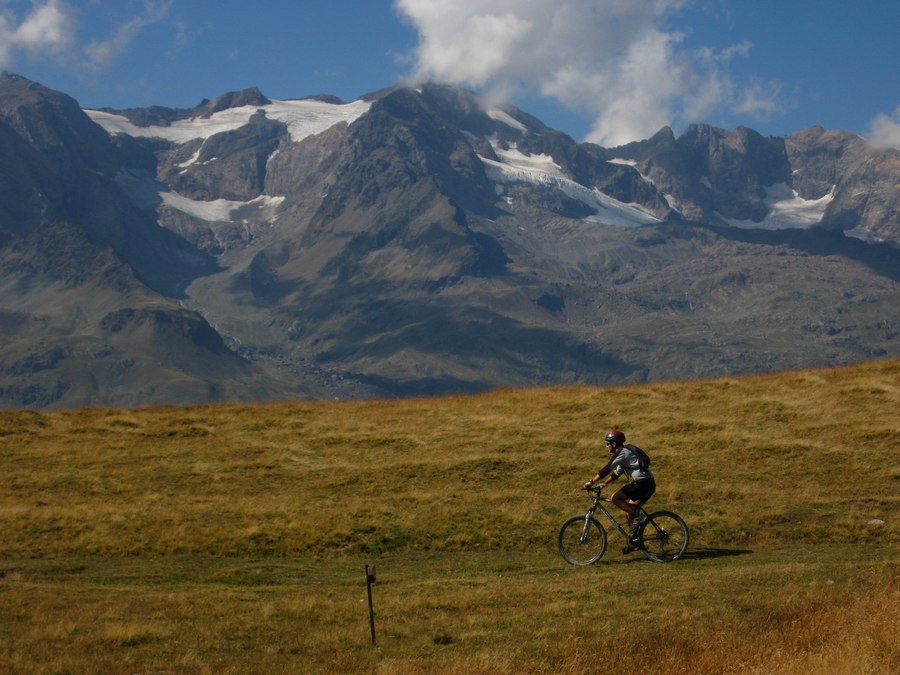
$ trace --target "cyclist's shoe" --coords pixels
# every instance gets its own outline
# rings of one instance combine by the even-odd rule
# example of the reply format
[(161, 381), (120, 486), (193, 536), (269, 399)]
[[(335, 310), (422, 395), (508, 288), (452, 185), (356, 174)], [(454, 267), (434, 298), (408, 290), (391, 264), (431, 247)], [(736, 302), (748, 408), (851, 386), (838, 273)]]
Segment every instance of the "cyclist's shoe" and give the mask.
[(622, 553), (625, 554), (639, 550), (640, 550), (642, 543), (642, 539), (637, 533), (637, 528), (634, 527), (628, 540), (628, 544), (622, 549)]
[(641, 528), (646, 519), (642, 514), (637, 515), (631, 525), (630, 534), (632, 540), (637, 539)]

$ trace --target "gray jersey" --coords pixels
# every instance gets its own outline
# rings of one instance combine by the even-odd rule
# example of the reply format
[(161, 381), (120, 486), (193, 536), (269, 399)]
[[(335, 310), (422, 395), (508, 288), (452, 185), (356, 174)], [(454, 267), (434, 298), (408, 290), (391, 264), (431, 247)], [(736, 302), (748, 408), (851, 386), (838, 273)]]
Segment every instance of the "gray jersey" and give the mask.
[(638, 456), (626, 446), (623, 446), (611, 463), (610, 468), (610, 473), (617, 478), (626, 473), (633, 481), (652, 479), (653, 477), (649, 467), (642, 469)]

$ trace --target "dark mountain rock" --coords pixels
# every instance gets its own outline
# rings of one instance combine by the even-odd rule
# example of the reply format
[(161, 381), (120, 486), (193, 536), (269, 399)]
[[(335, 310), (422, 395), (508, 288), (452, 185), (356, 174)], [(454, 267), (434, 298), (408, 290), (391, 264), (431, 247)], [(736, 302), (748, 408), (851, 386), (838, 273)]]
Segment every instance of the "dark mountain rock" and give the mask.
[[(56, 407), (117, 401), (129, 404), (183, 400), (203, 401), (262, 389), (260, 372), (225, 345), (221, 336), (198, 314), (179, 307), (175, 299), (191, 279), (214, 270), (213, 261), (158, 224), (152, 213), (135, 208), (120, 187), (117, 178), (122, 171), (155, 166), (155, 158), (146, 148), (125, 139), (114, 140), (86, 116), (72, 99), (16, 76), (0, 76), (0, 256), (0, 406)], [(118, 329), (112, 331), (109, 316), (119, 317)]]
[[(485, 177), (483, 166), (467, 140), (464, 132), (447, 117), (429, 105), (428, 99), (408, 89), (398, 89), (376, 102), (348, 140), (352, 151), (339, 171), (337, 190), (330, 193), (322, 217), (335, 217), (339, 204), (348, 200), (351, 194), (359, 198), (363, 204), (371, 203), (376, 195), (395, 189), (403, 189), (422, 180), (433, 182), (436, 188), (455, 204), (488, 215), (496, 215), (495, 197)], [(456, 116), (472, 116), (468, 109)]]
[(607, 151), (606, 155), (635, 160), (642, 174), (647, 176), (662, 192), (671, 195), (677, 203), (682, 215), (693, 220), (716, 223), (725, 218), (760, 221), (767, 215), (766, 187), (781, 183), (791, 184), (791, 168), (782, 139), (764, 138), (755, 131), (741, 127), (731, 132), (706, 125), (692, 125), (677, 140), (670, 129), (664, 128), (650, 139)]
[[(430, 289), (451, 283), (468, 274), (480, 276), (502, 273), (506, 259), (500, 244), (487, 234), (473, 231), (468, 221), (468, 212), (493, 216), (499, 213), (481, 163), (459, 129), (432, 112), (426, 102), (409, 90), (396, 90), (374, 103), (364, 120), (350, 131), (346, 143), (349, 150), (334, 168), (334, 178), (302, 241), (311, 250), (331, 249), (334, 236), (346, 242), (321, 270), (347, 284), (354, 279), (394, 277), (399, 272), (403, 284), (420, 283)], [(401, 260), (403, 268), (415, 267), (422, 272), (416, 281), (398, 269)], [(397, 265), (385, 265), (386, 260), (397, 261)]]
[(676, 140), (670, 129), (664, 129), (648, 140), (605, 151), (606, 156), (633, 159), (643, 175), (677, 202), (680, 215), (695, 221), (723, 224), (723, 218), (758, 222), (764, 219), (769, 208), (767, 188), (782, 184), (795, 191), (800, 199), (812, 201), (831, 198), (817, 226), (825, 229), (854, 230), (870, 238), (900, 244), (900, 207), (897, 177), (900, 172), (900, 150), (873, 150), (860, 137), (841, 131), (829, 131), (816, 127), (781, 138), (764, 138), (751, 130), (740, 128), (732, 132), (696, 124)]
[(204, 101), (193, 110), (198, 116), (209, 117), (215, 113), (232, 108), (237, 108), (247, 106), (264, 106), (272, 102), (261, 93), (258, 89), (254, 87), (235, 92), (230, 92), (221, 96), (217, 97), (211, 101)]
[(689, 171), (701, 179), (707, 176), (710, 184), (708, 209), (725, 217), (747, 220), (761, 220), (768, 213), (764, 202), (766, 195), (765, 187), (790, 181), (791, 172), (782, 139), (764, 138), (755, 131), (740, 127), (736, 131), (723, 133), (714, 127), (703, 125), (692, 125), (676, 142), (682, 150)]
[(180, 194), (202, 201), (221, 199), (248, 201), (262, 194), (265, 185), (267, 162), (272, 153), (282, 144), (287, 133), (283, 124), (267, 119), (262, 113), (251, 116), (248, 124), (235, 130), (216, 134), (206, 140), (197, 151), (197, 159), (187, 167), (170, 161), (159, 169), (159, 179)]
[(218, 112), (232, 108), (247, 106), (264, 106), (271, 102), (257, 88), (250, 88), (240, 91), (226, 93), (212, 100), (205, 99), (193, 108), (169, 108), (161, 106), (151, 106), (144, 108), (116, 109), (112, 108), (101, 108), (101, 111), (123, 116), (137, 126), (142, 127), (159, 126), (166, 127), (177, 121), (195, 118), (207, 118)]
[(900, 151), (894, 150), (873, 151), (859, 136), (839, 131), (828, 132), (820, 127), (813, 127), (805, 131), (794, 133), (785, 138), (786, 149), (794, 166), (798, 167), (793, 177), (793, 185), (800, 195), (810, 199), (832, 192), (834, 197), (821, 224), (824, 228), (846, 230), (862, 228), (878, 239), (900, 243), (900, 191), (897, 186), (900, 173)]
[[(704, 377), (847, 362), (900, 354), (899, 152), (873, 150), (854, 135), (815, 128), (781, 138), (696, 124), (679, 137), (666, 128), (647, 140), (612, 149), (578, 142), (512, 106), (487, 111), (473, 93), (447, 86), (389, 87), (349, 105), (326, 95), (273, 103), (256, 89), (233, 92), (189, 109), (150, 108), (115, 112), (141, 127), (160, 127), (155, 138), (108, 134), (68, 97), (9, 74), (0, 84), (0, 407), (52, 407), (317, 397), (424, 395), (536, 384), (640, 382), (650, 379)], [(234, 107), (236, 114), (218, 117), (211, 133), (208, 118)]]
[(116, 168), (117, 160), (115, 153), (102, 129), (98, 128), (82, 111), (75, 100), (64, 94), (50, 90), (37, 83), (13, 74), (3, 73), (0, 77), (0, 119), (35, 152), (51, 160), (66, 165), (73, 162), (101, 173), (108, 173)]
[(163, 308), (129, 308), (109, 312), (100, 320), (99, 327), (109, 342), (115, 346), (121, 345), (131, 349), (140, 346), (143, 353), (179, 370), (208, 372), (209, 364), (202, 368), (197, 357), (204, 357), (213, 363), (221, 357), (225, 357), (228, 369), (242, 368), (247, 362), (226, 346), (221, 336), (208, 325), (200, 316), (193, 312)]
[(213, 268), (213, 262), (181, 241), (170, 232), (159, 228), (154, 218), (134, 208), (117, 183), (116, 176), (125, 166), (117, 148), (108, 135), (84, 114), (73, 99), (14, 75), (2, 75), (0, 79), (0, 145), (13, 152), (0, 156), (0, 175), (12, 178), (2, 189), (3, 200), (0, 204), (0, 227), (24, 235), (48, 223), (68, 222), (82, 229), (94, 245), (111, 248), (128, 263), (142, 279), (152, 287), (166, 294), (175, 294), (188, 280)]

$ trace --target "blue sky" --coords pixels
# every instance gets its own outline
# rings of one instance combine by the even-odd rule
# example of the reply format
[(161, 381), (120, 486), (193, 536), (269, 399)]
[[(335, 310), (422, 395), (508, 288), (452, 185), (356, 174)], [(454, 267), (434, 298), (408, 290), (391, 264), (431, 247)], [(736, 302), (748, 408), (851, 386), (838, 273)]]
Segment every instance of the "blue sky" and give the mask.
[(900, 0), (453, 0), (0, 0), (0, 67), (69, 94), (84, 107), (194, 106), (202, 99), (253, 86), (275, 100), (329, 92), (347, 100), (401, 81), (432, 80), (462, 85), (482, 93), (492, 103), (508, 100), (579, 140), (590, 140), (609, 146), (649, 136), (665, 124), (680, 132), (690, 122), (707, 122), (730, 129), (742, 124), (768, 135), (782, 135), (818, 124), (863, 135), (878, 145), (900, 147)]

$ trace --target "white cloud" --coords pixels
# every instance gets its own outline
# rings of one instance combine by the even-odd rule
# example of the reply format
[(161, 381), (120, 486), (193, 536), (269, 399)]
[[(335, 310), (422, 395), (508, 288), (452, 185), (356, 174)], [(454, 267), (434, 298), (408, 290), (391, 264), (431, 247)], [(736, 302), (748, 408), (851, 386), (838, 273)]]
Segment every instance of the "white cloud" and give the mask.
[(130, 45), (135, 38), (144, 28), (160, 21), (166, 17), (172, 4), (172, 0), (165, 0), (158, 2), (151, 0), (145, 0), (144, 4), (145, 8), (144, 14), (131, 19), (119, 25), (107, 40), (92, 42), (86, 46), (84, 50), (94, 68), (109, 68), (118, 58)]
[(876, 116), (870, 124), (869, 131), (867, 139), (872, 146), (879, 148), (889, 148), (900, 149), (900, 106), (897, 106), (891, 115), (883, 114)]
[[(144, 28), (166, 18), (173, 0), (144, 0), (144, 10), (142, 14), (119, 24), (108, 39), (91, 42), (82, 48), (78, 44), (78, 12), (73, 3), (62, 0), (34, 0), (30, 12), (20, 18), (10, 10), (3, 11), (0, 2), (0, 67), (9, 67), (21, 54), (33, 59), (48, 59), (63, 60), (76, 69), (86, 64), (95, 69), (108, 68), (129, 47), (135, 38)], [(99, 4), (93, 0), (89, 4)]]
[(735, 112), (759, 119), (766, 119), (778, 113), (782, 112), (783, 108), (780, 102), (780, 86), (774, 82), (761, 82), (753, 79), (743, 90), (738, 97), (733, 107)]
[(675, 114), (673, 107), (680, 92), (686, 89), (692, 76), (689, 65), (684, 59), (678, 59), (674, 49), (674, 36), (654, 30), (648, 30), (629, 46), (627, 51), (610, 66), (605, 82), (599, 82), (598, 86), (579, 89), (576, 82), (570, 92), (559, 91), (558, 98), (571, 105), (583, 106), (595, 114), (596, 119), (587, 140), (606, 145), (617, 145), (647, 137), (672, 121)]
[(11, 64), (17, 53), (24, 52), (30, 56), (57, 56), (66, 51), (74, 41), (76, 24), (73, 10), (63, 0), (49, 0), (42, 3), (35, 3), (30, 13), (20, 20), (10, 11), (0, 13), (0, 65), (6, 66)]
[(726, 70), (729, 60), (748, 54), (752, 46), (746, 42), (718, 51), (707, 49), (691, 52), (683, 47), (683, 36), (665, 26), (689, 0), (453, 0), (395, 0), (395, 9), (415, 26), (419, 34), (412, 80), (436, 80), (489, 91), (496, 98), (502, 94), (535, 91), (595, 119), (588, 140), (609, 146), (649, 137), (663, 126), (696, 121), (717, 108), (728, 108), (758, 115), (777, 110), (777, 88), (762, 83), (741, 91)]

